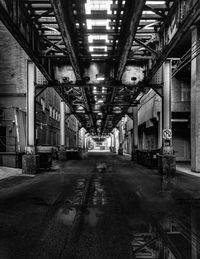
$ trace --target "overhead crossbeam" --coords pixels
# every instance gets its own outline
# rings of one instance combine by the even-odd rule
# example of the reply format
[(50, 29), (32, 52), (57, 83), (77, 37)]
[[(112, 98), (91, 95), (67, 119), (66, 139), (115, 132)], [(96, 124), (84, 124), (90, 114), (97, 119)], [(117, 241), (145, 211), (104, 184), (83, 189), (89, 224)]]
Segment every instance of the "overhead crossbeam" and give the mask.
[(16, 0), (13, 0), (11, 5), (10, 1), (0, 0), (0, 19), (13, 36), (31, 59), (35, 63), (38, 68), (48, 81), (53, 81), (53, 76), (51, 72), (51, 64), (50, 66), (51, 61), (48, 59), (44, 59), (40, 58), (40, 52), (39, 52), (42, 48), (42, 41), (39, 35), (38, 31), (23, 4)]
[(134, 41), (139, 44), (143, 47), (150, 51), (152, 53), (157, 56), (157, 52), (153, 49), (150, 47), (145, 43), (141, 41), (136, 38), (135, 37)]
[[(200, 1), (195, 1), (192, 7), (192, 0), (191, 2), (191, 6), (190, 10), (185, 18), (181, 21), (179, 21), (179, 25), (176, 32), (172, 38), (169, 43), (164, 46), (161, 53), (159, 57), (157, 57), (157, 60), (155, 64), (149, 73), (147, 79), (148, 81), (151, 80), (158, 70), (169, 56), (171, 52), (177, 45), (182, 39), (186, 33), (190, 30), (192, 25), (199, 19), (200, 15)], [(168, 27), (171, 25), (174, 16), (171, 17), (171, 23), (169, 20), (168, 22), (163, 28), (163, 32), (164, 32), (168, 31)], [(179, 9), (174, 7), (174, 12), (180, 12), (180, 10)]]
[(119, 51), (119, 61), (118, 66), (116, 70), (116, 80), (120, 80), (124, 71), (129, 51), (131, 47), (137, 30), (144, 6), (146, 1), (144, 0), (137, 0), (133, 1), (131, 0), (127, 0), (125, 5), (125, 9), (123, 18), (125, 19), (122, 25), (121, 34), (120, 32)]
[(147, 5), (145, 5), (145, 10), (151, 11), (159, 16), (163, 18), (166, 18), (166, 15), (163, 13)]
[[(141, 17), (145, 4), (146, 0), (137, 0), (133, 1), (131, 0), (127, 0), (125, 4), (125, 8), (123, 18), (123, 22), (120, 35), (119, 46), (119, 58), (117, 61), (116, 73), (115, 78), (118, 81), (120, 81), (124, 71), (128, 56), (130, 50), (139, 24), (139, 21)], [(114, 88), (111, 95), (106, 102), (113, 103), (115, 97), (116, 91), (116, 89)], [(108, 116), (106, 116), (103, 122), (103, 128), (102, 132), (104, 132), (108, 120)], [(109, 111), (110, 113), (110, 108)]]
[(68, 52), (69, 57), (71, 62), (71, 64), (74, 70), (75, 75), (77, 79), (77, 80), (81, 80), (81, 74), (79, 61), (76, 53), (78, 52), (76, 48), (75, 49), (75, 44), (73, 41), (72, 36), (70, 33), (69, 22), (69, 18), (67, 18), (67, 13), (66, 15), (67, 10), (65, 10), (63, 3), (63, 1), (57, 0), (50, 0), (54, 10), (55, 15), (56, 13), (56, 18), (58, 22), (63, 39)]
[(40, 18), (45, 17), (46, 17), (53, 12), (53, 9), (50, 9), (46, 11), (39, 15), (34, 16), (32, 19), (34, 21), (38, 21)]
[[(81, 72), (80, 63), (78, 56), (78, 50), (75, 41), (74, 35), (72, 35), (72, 24), (73, 24), (70, 20), (71, 14), (70, 16), (70, 11), (72, 11), (71, 5), (71, 1), (66, 2), (68, 3), (63, 3), (66, 1), (56, 0), (50, 0), (51, 3), (53, 7), (60, 29), (63, 38), (70, 60), (72, 66), (77, 80), (80, 81), (82, 80), (82, 76)], [(81, 90), (84, 101), (87, 111), (91, 111), (91, 106), (87, 95), (85, 91), (86, 90), (82, 88)], [(94, 117), (91, 114), (91, 122), (95, 125)]]

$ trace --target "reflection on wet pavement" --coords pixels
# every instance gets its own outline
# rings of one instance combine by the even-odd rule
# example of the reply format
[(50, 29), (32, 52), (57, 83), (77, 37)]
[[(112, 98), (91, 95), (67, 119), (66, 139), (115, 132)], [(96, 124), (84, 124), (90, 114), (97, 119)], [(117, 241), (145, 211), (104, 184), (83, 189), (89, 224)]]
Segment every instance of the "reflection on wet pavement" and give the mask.
[(91, 227), (92, 227), (96, 226), (99, 220), (99, 219), (103, 213), (103, 210), (102, 210), (98, 208), (87, 208), (86, 212), (84, 213), (86, 214), (85, 217), (85, 223), (89, 225)]
[[(76, 162), (73, 167), (72, 162), (56, 167), (63, 170), (48, 176), (39, 176), (37, 180), (13, 196), (0, 205), (0, 259), (23, 259), (34, 259), (38, 258), (45, 259), (67, 258), (72, 259), (171, 259), (200, 259), (200, 194), (197, 188), (200, 184), (193, 180), (192, 184), (187, 185), (188, 177), (185, 181), (181, 176), (171, 179), (161, 176), (150, 170), (146, 172), (143, 167), (132, 164), (127, 161), (120, 161), (114, 156), (104, 160), (95, 158), (89, 172), (87, 163)], [(196, 191), (191, 190), (196, 183)]]
[(63, 224), (69, 226), (73, 224), (76, 213), (76, 209), (60, 208), (58, 211), (56, 216), (58, 221), (59, 221)]

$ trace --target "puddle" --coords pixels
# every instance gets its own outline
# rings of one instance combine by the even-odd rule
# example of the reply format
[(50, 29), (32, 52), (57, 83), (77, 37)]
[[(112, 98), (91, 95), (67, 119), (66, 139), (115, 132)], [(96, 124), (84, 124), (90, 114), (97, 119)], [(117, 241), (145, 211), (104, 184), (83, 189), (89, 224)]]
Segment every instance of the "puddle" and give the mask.
[(73, 224), (75, 217), (76, 213), (76, 209), (74, 208), (70, 209), (66, 208), (60, 208), (57, 213), (56, 216), (57, 221), (58, 221), (63, 224), (67, 226), (71, 226)]
[(107, 204), (107, 194), (105, 190), (103, 185), (101, 183), (101, 179), (103, 179), (99, 177), (95, 179), (92, 184), (93, 186), (92, 190), (93, 190), (92, 194), (91, 195), (92, 204), (95, 205), (103, 205)]
[(99, 208), (87, 208), (86, 210), (84, 220), (85, 218), (85, 223), (89, 225), (91, 227), (95, 227), (97, 224), (102, 214), (103, 216), (103, 211)]
[(146, 220), (138, 215), (134, 218), (130, 219), (129, 224), (132, 234), (132, 239), (131, 244), (134, 258), (147, 258), (161, 259), (159, 258), (174, 259), (178, 258), (185, 259), (196, 259), (200, 258), (200, 239), (199, 232), (200, 234), (199, 213), (199, 208), (197, 212), (196, 208), (192, 207), (188, 213), (189, 217), (179, 218), (173, 215), (163, 217), (162, 219), (151, 222), (145, 221)]
[(96, 163), (96, 168), (99, 173), (101, 173), (105, 172), (107, 168), (107, 164), (105, 163), (98, 163), (97, 165)]

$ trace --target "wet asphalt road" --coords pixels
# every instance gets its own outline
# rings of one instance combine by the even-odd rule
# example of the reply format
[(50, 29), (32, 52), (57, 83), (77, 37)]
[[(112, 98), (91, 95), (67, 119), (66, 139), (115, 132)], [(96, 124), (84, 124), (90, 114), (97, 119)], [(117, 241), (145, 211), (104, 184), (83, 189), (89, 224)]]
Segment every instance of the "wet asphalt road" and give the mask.
[(62, 163), (55, 163), (51, 171), (41, 173), (33, 178), (29, 177), (15, 177), (0, 181), (0, 259), (35, 258), (51, 259), (62, 258), (98, 259), (155, 258), (161, 259), (170, 258), (171, 254), (180, 259), (199, 259), (199, 243), (200, 224), (199, 220), (200, 210), (199, 204), (200, 192), (200, 178), (182, 174), (178, 174), (176, 178), (170, 181), (161, 176), (155, 171), (147, 169), (130, 161), (130, 157), (120, 156), (109, 153), (89, 153), (88, 159), (80, 161), (69, 161)]

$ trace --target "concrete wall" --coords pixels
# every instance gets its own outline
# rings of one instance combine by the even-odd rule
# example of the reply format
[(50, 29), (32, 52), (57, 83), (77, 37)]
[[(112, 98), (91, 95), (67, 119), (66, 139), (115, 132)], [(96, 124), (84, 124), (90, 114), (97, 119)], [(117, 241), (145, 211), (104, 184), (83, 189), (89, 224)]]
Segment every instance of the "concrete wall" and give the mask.
[[(179, 161), (190, 161), (190, 132), (189, 125), (190, 103), (190, 86), (189, 82), (182, 79), (173, 78), (172, 85), (172, 89), (171, 93), (172, 103), (171, 107), (172, 109), (172, 127), (173, 145), (178, 162)], [(159, 147), (159, 143), (158, 139), (159, 135), (159, 115), (161, 112), (161, 99), (152, 89), (141, 99), (141, 103), (138, 108), (139, 140), (139, 149), (155, 149)]]
[[(26, 143), (26, 104), (27, 82), (27, 67), (28, 57), (24, 51), (12, 36), (0, 21), (0, 113), (0, 134), (6, 135), (2, 137), (3, 143), (0, 147), (0, 151), (10, 152), (10, 160), (7, 155), (3, 157), (1, 155), (0, 164), (7, 166), (16, 166), (15, 152), (24, 152)], [(60, 139), (60, 97), (53, 88), (48, 88), (40, 95), (38, 97), (36, 101), (36, 128), (37, 144), (42, 145), (46, 144), (51, 145), (59, 145)], [(68, 137), (68, 146), (76, 146), (77, 142), (77, 121), (74, 116), (70, 116), (66, 121), (66, 143)], [(45, 83), (46, 81), (42, 74), (36, 69), (36, 82), (40, 84)], [(69, 66), (67, 68), (67, 73), (73, 78), (73, 74)], [(59, 70), (57, 75), (62, 75), (66, 71)], [(54, 110), (54, 114), (50, 114), (50, 106)], [(5, 145), (6, 149), (3, 148)]]
[[(48, 88), (37, 98), (36, 107), (36, 119), (37, 141), (37, 145), (47, 145), (60, 146), (60, 104), (61, 98), (56, 92), (53, 88)], [(67, 147), (75, 147), (78, 145), (77, 140), (77, 134), (78, 130), (77, 123), (77, 119), (73, 115), (69, 116), (70, 110), (66, 109), (65, 139), (66, 143), (65, 143)], [(45, 105), (45, 110), (44, 108)]]
[[(9, 152), (20, 151), (24, 151), (25, 143), (25, 122), (26, 102), (27, 74), (27, 60), (28, 58), (26, 54), (9, 32), (7, 30), (4, 25), (0, 21), (0, 106), (2, 109), (2, 115), (0, 118), (0, 123), (1, 127), (5, 127), (6, 133), (4, 138), (6, 146), (6, 151)], [(17, 146), (17, 142), (21, 142), (21, 147)]]

